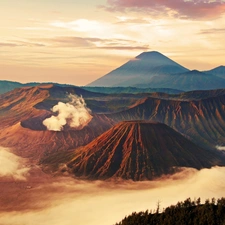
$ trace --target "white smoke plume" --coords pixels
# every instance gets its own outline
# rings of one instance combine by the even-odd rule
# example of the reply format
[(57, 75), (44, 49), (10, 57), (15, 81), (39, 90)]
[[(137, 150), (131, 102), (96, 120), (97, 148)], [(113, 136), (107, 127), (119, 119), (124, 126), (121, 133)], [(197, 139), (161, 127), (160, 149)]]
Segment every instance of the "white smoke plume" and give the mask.
[(11, 178), (15, 180), (26, 180), (26, 175), (28, 174), (29, 168), (25, 167), (23, 164), (22, 159), (9, 151), (9, 149), (1, 147), (0, 148), (0, 178)]
[(47, 128), (48, 130), (55, 131), (59, 131), (63, 130), (64, 126), (67, 125), (72, 128), (81, 129), (85, 126), (91, 121), (92, 117), (91, 114), (90, 116), (91, 111), (90, 109), (86, 107), (86, 104), (83, 98), (72, 94), (69, 95), (70, 102), (66, 103), (60, 102), (51, 109), (53, 113), (58, 113), (58, 115), (56, 116), (51, 116), (51, 117), (44, 120), (43, 123)]

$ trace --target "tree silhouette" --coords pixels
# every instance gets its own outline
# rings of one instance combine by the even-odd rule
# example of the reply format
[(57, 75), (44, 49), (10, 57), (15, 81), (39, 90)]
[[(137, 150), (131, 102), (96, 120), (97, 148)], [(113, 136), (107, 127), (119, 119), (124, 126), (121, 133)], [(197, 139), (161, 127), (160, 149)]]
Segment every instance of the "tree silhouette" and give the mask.
[(201, 199), (199, 198), (193, 201), (189, 198), (182, 202), (178, 202), (176, 205), (172, 205), (166, 208), (163, 212), (160, 213), (160, 201), (157, 202), (157, 207), (155, 213), (152, 213), (152, 211), (138, 212), (140, 213), (133, 212), (130, 216), (126, 216), (121, 222), (114, 224), (117, 225), (225, 225), (225, 198), (216, 199), (212, 197), (211, 201), (207, 198), (204, 204), (201, 204)]

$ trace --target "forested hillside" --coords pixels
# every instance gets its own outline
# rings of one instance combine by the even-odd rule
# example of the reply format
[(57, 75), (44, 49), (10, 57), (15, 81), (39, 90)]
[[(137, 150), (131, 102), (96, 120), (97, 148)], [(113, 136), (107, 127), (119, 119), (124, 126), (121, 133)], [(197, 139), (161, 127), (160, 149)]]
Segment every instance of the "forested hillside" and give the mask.
[(225, 225), (225, 198), (206, 200), (204, 204), (201, 204), (200, 198), (193, 201), (189, 198), (182, 202), (178, 202), (175, 206), (173, 205), (162, 210), (162, 213), (160, 210), (160, 203), (157, 204), (157, 209), (153, 211), (148, 211), (136, 213), (136, 212), (132, 213), (131, 215), (126, 217), (120, 222), (114, 225)]

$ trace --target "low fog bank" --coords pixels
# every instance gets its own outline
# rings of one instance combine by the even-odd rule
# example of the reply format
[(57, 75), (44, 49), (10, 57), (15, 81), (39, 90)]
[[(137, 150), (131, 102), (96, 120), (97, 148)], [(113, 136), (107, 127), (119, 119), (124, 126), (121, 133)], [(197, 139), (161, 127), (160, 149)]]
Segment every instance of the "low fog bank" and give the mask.
[[(77, 180), (71, 178), (49, 177), (46, 180), (46, 175), (39, 173), (34, 173), (28, 180), (33, 187), (23, 190), (21, 198), (10, 199), (14, 201), (14, 205), (21, 204), (21, 201), (26, 200), (21, 209), (17, 208), (17, 211), (12, 211), (16, 208), (11, 204), (11, 210), (6, 211), (2, 210), (0, 214), (0, 225), (75, 225), (112, 225), (119, 221), (127, 215), (131, 214), (134, 211), (138, 211), (150, 209), (155, 209), (158, 201), (162, 210), (165, 207), (183, 200), (189, 197), (194, 198), (201, 197), (203, 203), (205, 199), (214, 197), (217, 198), (224, 196), (225, 182), (225, 167), (215, 167), (211, 169), (204, 169), (200, 171), (193, 169), (184, 168), (181, 172), (172, 176), (162, 178), (156, 181), (133, 182), (131, 181), (110, 181), (104, 182), (102, 181), (88, 182)], [(29, 180), (33, 178), (33, 183)], [(35, 208), (34, 205), (40, 206)], [(17, 181), (21, 183), (25, 181)]]
[(26, 176), (27, 176), (29, 172), (29, 168), (26, 165), (26, 160), (21, 158), (10, 152), (10, 151), (8, 148), (0, 147), (0, 178), (11, 178), (14, 180), (26, 180)]

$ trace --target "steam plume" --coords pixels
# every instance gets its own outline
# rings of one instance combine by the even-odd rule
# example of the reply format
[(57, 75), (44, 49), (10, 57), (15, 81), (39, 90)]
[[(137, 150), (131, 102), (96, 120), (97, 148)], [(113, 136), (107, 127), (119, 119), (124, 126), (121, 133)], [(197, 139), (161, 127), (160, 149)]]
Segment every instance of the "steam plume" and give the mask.
[(44, 120), (43, 123), (47, 128), (48, 130), (55, 131), (59, 131), (63, 130), (64, 126), (67, 125), (72, 128), (81, 129), (85, 126), (91, 121), (92, 117), (90, 114), (91, 110), (86, 107), (86, 104), (83, 98), (75, 95), (70, 94), (69, 96), (70, 102), (66, 103), (60, 102), (51, 109), (53, 113), (58, 113), (58, 115), (56, 116), (51, 116), (51, 117)]

